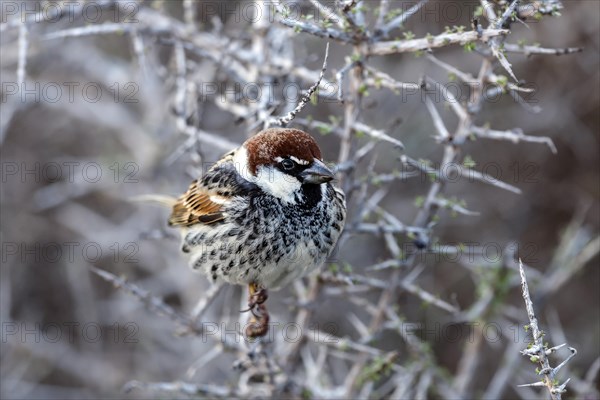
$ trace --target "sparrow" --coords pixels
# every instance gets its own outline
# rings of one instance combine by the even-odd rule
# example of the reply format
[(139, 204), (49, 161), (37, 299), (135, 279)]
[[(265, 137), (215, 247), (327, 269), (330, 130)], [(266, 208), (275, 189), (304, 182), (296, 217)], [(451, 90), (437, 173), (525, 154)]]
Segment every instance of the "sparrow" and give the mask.
[(331, 184), (334, 174), (323, 161), (320, 149), (315, 139), (305, 132), (297, 129), (275, 128), (262, 131), (248, 139), (242, 146), (226, 154), (199, 179), (192, 182), (188, 190), (174, 203), (168, 225), (180, 228), (183, 240), (182, 251), (189, 254), (189, 262), (192, 269), (202, 272), (215, 283), (223, 282), (249, 286), (249, 308), (259, 320), (245, 332), (250, 336), (266, 335), (268, 316), (264, 303), (267, 298), (267, 289), (276, 290), (309, 273), (322, 264), (332, 252), (343, 229), (346, 217), (345, 197), (342, 191)]

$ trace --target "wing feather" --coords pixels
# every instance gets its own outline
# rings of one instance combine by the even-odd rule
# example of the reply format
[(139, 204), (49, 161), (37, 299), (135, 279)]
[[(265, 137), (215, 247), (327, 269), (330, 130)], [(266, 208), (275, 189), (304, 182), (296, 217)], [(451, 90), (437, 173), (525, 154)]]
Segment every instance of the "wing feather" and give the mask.
[(223, 207), (225, 204), (212, 201), (210, 192), (197, 181), (193, 181), (186, 193), (181, 196), (173, 207), (172, 213), (169, 219), (169, 225), (174, 226), (190, 226), (199, 223), (210, 224), (215, 223), (224, 219)]
[(243, 196), (256, 189), (255, 185), (242, 178), (236, 170), (233, 161), (234, 150), (227, 154), (204, 175), (200, 181), (194, 179), (187, 191), (177, 201), (173, 207), (169, 222), (170, 226), (191, 226), (195, 224), (212, 224), (225, 220), (226, 214), (224, 210), (234, 196)]
[(218, 203), (211, 200), (211, 193), (197, 181), (193, 181), (188, 190), (177, 201), (173, 207), (173, 210), (169, 219), (169, 225), (174, 226), (178, 225), (185, 226), (190, 226), (198, 223), (209, 224), (213, 224), (222, 220), (226, 217), (223, 213), (223, 207), (226, 203)]

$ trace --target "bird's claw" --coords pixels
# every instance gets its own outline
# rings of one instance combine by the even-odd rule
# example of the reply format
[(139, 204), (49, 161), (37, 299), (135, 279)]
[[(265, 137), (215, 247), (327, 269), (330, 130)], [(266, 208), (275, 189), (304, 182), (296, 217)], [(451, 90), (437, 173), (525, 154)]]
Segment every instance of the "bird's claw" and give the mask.
[(268, 298), (268, 294), (266, 289), (262, 288), (252, 293), (251, 289), (251, 292), (249, 296), (248, 308), (240, 311), (242, 313), (250, 311), (254, 314), (254, 310), (259, 306), (266, 302)]
[(245, 331), (247, 337), (252, 338), (260, 337), (264, 336), (268, 333), (270, 316), (264, 304), (260, 304), (251, 310), (253, 315), (248, 324)]
[(252, 316), (246, 329), (246, 335), (251, 338), (261, 337), (266, 335), (268, 331), (269, 317), (270, 319), (265, 303), (268, 298), (267, 290), (265, 288), (261, 288), (255, 284), (249, 284), (249, 296), (248, 307), (250, 307), (242, 312), (251, 311)]
[(249, 300), (248, 305), (250, 309), (254, 309), (255, 307), (264, 303), (265, 303), (268, 298), (268, 294), (266, 289), (262, 288), (257, 291), (249, 296)]

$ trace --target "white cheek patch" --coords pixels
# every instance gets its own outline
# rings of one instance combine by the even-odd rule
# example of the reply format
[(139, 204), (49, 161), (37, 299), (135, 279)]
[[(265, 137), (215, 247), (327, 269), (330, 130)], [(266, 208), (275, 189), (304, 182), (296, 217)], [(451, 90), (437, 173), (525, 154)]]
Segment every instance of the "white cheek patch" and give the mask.
[(295, 204), (296, 202), (296, 195), (301, 193), (301, 182), (296, 178), (286, 174), (271, 166), (260, 166), (257, 170), (257, 177), (255, 177), (253, 182), (257, 184), (264, 191), (288, 203)]
[[(251, 172), (247, 161), (248, 159), (247, 149), (241, 146), (234, 155), (233, 162), (237, 172), (245, 179), (250, 182), (254, 183), (267, 193), (288, 203), (295, 204), (297, 195), (301, 193), (301, 184), (298, 179), (282, 172), (278, 169), (272, 166), (259, 166), (257, 169), (257, 176), (254, 176)], [(295, 161), (299, 159), (294, 157)], [(307, 161), (299, 160), (305, 163)]]

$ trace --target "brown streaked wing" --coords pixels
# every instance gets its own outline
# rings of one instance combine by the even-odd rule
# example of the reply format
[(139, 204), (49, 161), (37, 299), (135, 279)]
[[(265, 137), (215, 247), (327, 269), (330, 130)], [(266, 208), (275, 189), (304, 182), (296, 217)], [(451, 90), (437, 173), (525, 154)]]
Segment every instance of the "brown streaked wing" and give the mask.
[(223, 204), (216, 203), (210, 199), (210, 195), (195, 179), (190, 186), (187, 192), (180, 197), (173, 208), (169, 221), (169, 226), (190, 226), (198, 223), (211, 224), (223, 220), (225, 216), (222, 211)]

